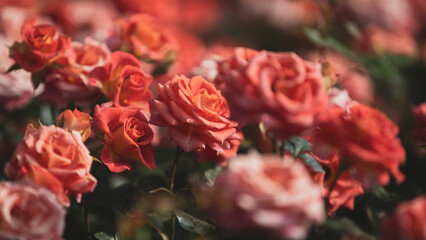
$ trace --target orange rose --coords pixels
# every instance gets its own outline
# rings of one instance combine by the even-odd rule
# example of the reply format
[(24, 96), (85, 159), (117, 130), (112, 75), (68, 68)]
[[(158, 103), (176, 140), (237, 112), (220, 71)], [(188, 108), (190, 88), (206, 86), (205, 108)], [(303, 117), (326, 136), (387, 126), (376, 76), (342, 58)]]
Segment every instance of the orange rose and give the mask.
[(341, 154), (342, 159), (350, 161), (357, 170), (357, 176), (365, 185), (370, 186), (370, 179), (381, 185), (385, 185), (390, 181), (388, 171), (395, 177), (398, 183), (404, 181), (404, 176), (398, 169), (399, 165), (405, 162), (405, 151), (397, 137), (399, 129), (395, 124), (382, 113), (367, 106), (362, 104), (352, 104), (347, 112), (337, 105), (331, 106), (328, 110), (324, 111), (319, 118), (319, 133), (316, 140), (336, 148)]
[(116, 50), (120, 49), (124, 51), (129, 51), (139, 58), (150, 60), (160, 61), (165, 59), (167, 55), (175, 51), (176, 49), (174, 40), (171, 33), (157, 22), (155, 18), (149, 15), (143, 14), (136, 14), (125, 20), (118, 21), (119, 32), (110, 36), (108, 40), (109, 46), (112, 49)]
[(45, 187), (51, 190), (64, 205), (69, 205), (69, 200), (66, 194), (72, 194), (80, 197), (82, 193), (92, 192), (97, 184), (97, 180), (90, 173), (92, 161), (89, 151), (83, 143), (80, 136), (77, 132), (68, 132), (61, 128), (53, 126), (42, 126), (36, 130), (32, 125), (29, 125), (23, 139), (19, 144), (14, 153), (11, 160), (5, 165), (5, 172), (11, 179), (20, 179), (26, 176), (30, 179), (37, 185)]
[(91, 130), (91, 121), (92, 119), (90, 115), (86, 113), (82, 112), (80, 112), (77, 108), (73, 110), (75, 111), (67, 110), (66, 110), (60, 114), (57, 120), (57, 126), (70, 130), (74, 130), (80, 133), (83, 143), (89, 136), (90, 138)]
[(57, 36), (56, 31), (56, 27), (52, 25), (44, 24), (35, 25), (36, 19), (26, 20), (23, 26), (21, 32), (24, 41), (20, 43), (16, 42), (14, 44), (10, 49), (10, 57), (24, 69), (30, 72), (36, 72), (41, 70), (54, 58), (59, 54), (64, 52), (71, 42), (70, 38), (67, 38), (63, 36)]
[(110, 107), (102, 109), (98, 106), (95, 107), (94, 117), (97, 130), (104, 134), (103, 142), (106, 147), (101, 154), (101, 161), (113, 172), (121, 172), (127, 169), (131, 169), (130, 161), (142, 162), (147, 167), (151, 169), (155, 168), (154, 153), (151, 144), (154, 135), (152, 130), (148, 124), (148, 122), (144, 115), (139, 110), (126, 109), (119, 107)]
[(149, 113), (149, 107), (147, 101), (148, 99), (152, 98), (152, 94), (148, 88), (152, 81), (152, 77), (141, 70), (141, 62), (131, 54), (119, 51), (111, 53), (111, 59), (104, 66), (96, 68), (91, 72), (89, 81), (94, 85), (100, 87), (107, 98), (114, 100), (116, 105), (127, 107), (128, 106), (142, 110)]
[(221, 152), (231, 147), (229, 140), (233, 138), (239, 138), (236, 134), (236, 127), (237, 123), (229, 120), (230, 113), (226, 99), (220, 93), (210, 82), (199, 76), (189, 79), (183, 75), (177, 76), (164, 84), (158, 84), (157, 89), (159, 94), (153, 102), (155, 110), (151, 118), (151, 123), (160, 126), (168, 127), (169, 134), (178, 145), (188, 152), (208, 147), (216, 151)]
[(244, 124), (250, 120), (264, 123), (268, 131), (273, 132), (277, 138), (286, 138), (303, 132), (310, 129), (314, 126), (316, 115), (326, 107), (327, 97), (322, 85), (321, 65), (303, 60), (294, 53), (274, 53), (265, 51), (257, 52), (253, 50), (237, 48), (233, 56), (220, 62), (219, 67), (218, 83), (224, 86), (222, 90), (224, 95), (230, 102), (232, 117)]

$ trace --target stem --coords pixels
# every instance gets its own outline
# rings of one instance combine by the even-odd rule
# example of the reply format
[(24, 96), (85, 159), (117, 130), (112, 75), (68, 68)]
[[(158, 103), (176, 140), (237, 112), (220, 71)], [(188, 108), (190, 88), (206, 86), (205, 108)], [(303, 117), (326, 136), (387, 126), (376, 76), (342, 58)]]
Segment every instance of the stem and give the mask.
[(88, 236), (88, 239), (92, 239), (90, 225), (89, 216), (86, 201), (87, 203), (86, 197), (84, 196), (82, 196), (82, 205), (83, 217), (83, 221), (86, 227), (86, 232)]
[[(171, 177), (170, 176), (169, 191), (170, 194), (173, 198), (173, 193), (174, 181), (177, 165), (179, 159), (181, 154), (182, 150), (178, 145), (175, 154), (175, 156), (173, 161)], [(174, 240), (175, 238), (175, 234), (176, 226), (175, 228), (176, 222), (176, 218), (175, 214), (173, 214), (172, 219), (172, 227), (171, 240)]]
[(182, 150), (178, 145), (177, 147), (172, 167), (172, 171), (170, 179), (169, 188), (170, 195), (173, 195), (173, 191), (174, 181), (177, 165), (177, 163), (180, 157), (181, 151)]
[(174, 240), (175, 238), (175, 232), (176, 226), (175, 228), (176, 222), (176, 218), (177, 217), (173, 216), (172, 221), (172, 231), (171, 240)]

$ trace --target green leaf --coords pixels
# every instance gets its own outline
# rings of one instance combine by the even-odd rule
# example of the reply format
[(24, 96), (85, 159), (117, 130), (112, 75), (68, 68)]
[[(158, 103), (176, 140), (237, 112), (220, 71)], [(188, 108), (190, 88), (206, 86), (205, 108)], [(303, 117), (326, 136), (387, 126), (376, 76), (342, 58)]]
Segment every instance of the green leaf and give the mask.
[(102, 232), (97, 232), (95, 235), (95, 237), (99, 240), (113, 240), (115, 239), (114, 236), (110, 236), (109, 234)]
[(362, 237), (366, 239), (372, 239), (370, 240), (376, 239), (371, 235), (367, 233), (351, 220), (347, 218), (342, 218), (344, 219), (332, 219), (328, 220), (325, 224), (326, 227), (336, 232), (341, 233), (349, 233), (359, 237)]
[(198, 219), (180, 210), (175, 210), (175, 213), (178, 221), (181, 227), (186, 230), (192, 232), (202, 235), (204, 235), (213, 230), (214, 226), (204, 221)]
[(31, 76), (31, 80), (33, 84), (34, 88), (34, 89), (38, 89), (37, 88), (43, 80), (43, 71), (39, 71), (39, 72), (32, 73)]
[(307, 153), (303, 153), (299, 155), (299, 158), (303, 160), (314, 172), (321, 173), (325, 172), (321, 165), (311, 154)]
[(311, 149), (311, 143), (305, 139), (304, 139), (300, 137), (293, 137), (285, 143), (285, 150), (289, 151), (291, 152), (293, 156), (298, 157), (303, 152), (312, 150)]
[(304, 31), (306, 37), (313, 43), (319, 46), (334, 50), (339, 52), (345, 55), (350, 58), (352, 58), (356, 55), (341, 43), (335, 39), (329, 36), (327, 36), (323, 37), (317, 29), (310, 28), (306, 28)]
[(415, 147), (418, 149), (426, 149), (426, 144), (422, 145), (419, 145)]
[(21, 69), (21, 66), (17, 63), (13, 64), (5, 73), (9, 73), (9, 72)]
[(204, 175), (207, 180), (208, 185), (212, 187), (214, 184), (218, 175), (224, 170), (224, 168), (220, 166), (215, 167), (217, 168), (211, 169), (210, 169), (204, 172)]

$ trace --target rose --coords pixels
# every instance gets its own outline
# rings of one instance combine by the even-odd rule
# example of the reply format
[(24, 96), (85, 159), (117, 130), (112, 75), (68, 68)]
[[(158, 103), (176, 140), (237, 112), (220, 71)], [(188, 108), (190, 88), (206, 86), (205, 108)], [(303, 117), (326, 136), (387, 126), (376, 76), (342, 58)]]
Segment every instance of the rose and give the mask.
[(177, 76), (164, 84), (158, 84), (157, 89), (158, 95), (153, 102), (154, 111), (151, 117), (151, 123), (155, 125), (167, 127), (169, 134), (178, 145), (188, 152), (208, 147), (216, 151), (220, 152), (231, 147), (229, 140), (233, 138), (239, 138), (236, 134), (236, 122), (230, 121), (229, 118), (230, 113), (226, 99), (220, 93), (212, 84), (200, 76), (189, 79), (183, 75)]
[(233, 56), (220, 62), (219, 67), (218, 83), (223, 82), (223, 94), (230, 101), (232, 117), (244, 125), (250, 120), (264, 123), (268, 131), (274, 132), (275, 137), (280, 139), (287, 138), (293, 135), (301, 134), (313, 128), (317, 114), (326, 106), (327, 97), (322, 85), (321, 65), (305, 61), (293, 53), (273, 53), (264, 51), (260, 52), (238, 48)]
[(288, 157), (284, 159), (274, 155), (260, 155), (256, 153), (250, 153), (246, 155), (241, 155), (229, 161), (228, 168), (218, 176), (212, 188), (206, 187), (199, 195), (203, 206), (208, 209), (211, 216), (215, 223), (222, 227), (236, 231), (243, 231), (258, 228), (267, 230), (283, 238), (302, 239), (306, 236), (311, 225), (323, 222), (326, 218), (320, 186), (314, 182), (303, 164)]
[(91, 130), (91, 124), (92, 118), (89, 114), (82, 112), (80, 112), (77, 108), (72, 111), (68, 109), (61, 113), (58, 118), (57, 121), (57, 126), (70, 130), (74, 130), (80, 133), (83, 143), (89, 136), (90, 138)]
[(26, 20), (21, 30), (23, 41), (22, 43), (15, 42), (10, 49), (9, 56), (24, 69), (30, 72), (37, 72), (43, 69), (49, 62), (60, 54), (64, 52), (71, 42), (70, 38), (56, 35), (56, 27), (53, 25), (43, 24), (35, 25), (36, 19)]
[(401, 239), (408, 240), (422, 240), (426, 239), (426, 196), (420, 196), (408, 202), (401, 203), (396, 209), (393, 214), (386, 217), (382, 220), (381, 227), (381, 233), (380, 240), (397, 240)]
[(95, 68), (103, 65), (110, 59), (110, 53), (106, 46), (95, 41), (90, 38), (86, 38), (85, 43), (73, 42), (71, 46), (66, 53), (62, 54), (55, 59), (54, 63), (62, 67), (59, 68), (51, 69), (45, 72), (44, 89), (42, 93), (37, 97), (59, 108), (66, 106), (70, 101), (77, 105), (85, 105), (87, 106), (90, 100), (99, 95), (99, 90), (89, 84), (88, 79), (89, 73)]
[(45, 187), (55, 193), (59, 201), (66, 206), (70, 203), (67, 194), (71, 194), (75, 195), (79, 198), (82, 193), (92, 192), (97, 184), (97, 180), (90, 174), (90, 169), (92, 161), (89, 151), (83, 143), (80, 136), (77, 132), (68, 132), (64, 129), (53, 126), (42, 126), (36, 130), (32, 125), (28, 125), (24, 138), (18, 145), (11, 159), (5, 166), (5, 172), (7, 176), (13, 179), (19, 179), (26, 176), (37, 185)]
[(116, 105), (140, 109), (145, 112), (149, 112), (149, 107), (147, 101), (148, 99), (152, 98), (152, 94), (148, 88), (152, 81), (152, 77), (141, 70), (141, 63), (131, 54), (119, 51), (111, 53), (111, 59), (104, 66), (96, 68), (91, 72), (89, 80), (91, 84), (99, 87), (108, 99), (113, 100)]
[(175, 41), (171, 33), (157, 22), (155, 18), (149, 15), (143, 14), (134, 14), (128, 19), (121, 19), (118, 23), (119, 33), (114, 33), (109, 37), (107, 41), (109, 44), (110, 49), (116, 50), (120, 49), (129, 51), (139, 58), (148, 59), (158, 61), (165, 60), (166, 57), (176, 50)]
[(2, 224), (0, 226), (0, 238), (6, 240), (13, 240), (18, 239), (27, 240), (54, 240), (61, 239), (65, 224), (65, 216), (66, 212), (56, 200), (54, 195), (46, 189), (42, 188), (38, 188), (22, 182), (9, 183), (11, 182), (0, 182), (0, 220)]
[(103, 141), (106, 147), (101, 154), (101, 159), (103, 163), (107, 165), (110, 170), (114, 172), (121, 172), (127, 169), (131, 169), (130, 161), (134, 161), (141, 162), (150, 169), (155, 168), (154, 153), (151, 144), (153, 137), (153, 132), (148, 124), (148, 122), (144, 115), (139, 110), (126, 109), (119, 107), (109, 107), (102, 109), (96, 105), (94, 114), (95, 128), (105, 135)]
[(132, 66), (125, 66), (122, 70), (120, 77), (120, 84), (117, 92), (115, 96), (115, 104), (122, 106), (132, 106), (144, 110), (148, 113), (149, 109), (147, 100), (152, 98), (152, 94), (148, 87), (152, 81), (152, 77), (144, 72), (139, 68)]
[(357, 178), (368, 187), (371, 183), (370, 179), (381, 185), (385, 185), (390, 181), (388, 171), (395, 177), (398, 183), (404, 181), (404, 176), (398, 169), (399, 165), (405, 162), (405, 151), (397, 137), (398, 131), (398, 127), (382, 113), (365, 105), (357, 103), (350, 106), (349, 111), (345, 111), (339, 106), (333, 105), (321, 114), (319, 118), (319, 132), (317, 136), (317, 140), (332, 147), (340, 152), (342, 159), (350, 162), (357, 170)]
[(365, 193), (359, 181), (356, 180), (350, 171), (351, 169), (344, 170), (343, 172), (339, 173), (339, 168), (342, 161), (339, 155), (336, 151), (330, 151), (327, 149), (322, 149), (314, 148), (314, 153), (310, 153), (322, 166), (325, 172), (321, 173), (315, 172), (312, 171), (313, 178), (322, 185), (323, 193), (323, 197), (328, 197), (327, 207), (328, 215), (332, 215), (341, 207), (352, 209), (354, 208), (354, 203), (355, 197)]

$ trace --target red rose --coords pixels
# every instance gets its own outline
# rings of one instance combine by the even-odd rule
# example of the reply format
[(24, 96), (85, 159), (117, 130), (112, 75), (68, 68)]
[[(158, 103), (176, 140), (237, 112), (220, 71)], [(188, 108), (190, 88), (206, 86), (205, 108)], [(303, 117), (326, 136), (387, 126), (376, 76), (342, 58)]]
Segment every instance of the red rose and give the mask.
[(24, 42), (18, 43), (16, 41), (10, 49), (10, 57), (24, 69), (30, 72), (36, 72), (42, 70), (48, 63), (51, 60), (60, 54), (64, 52), (71, 42), (70, 38), (67, 38), (63, 36), (57, 36), (56, 31), (56, 27), (53, 25), (43, 24), (35, 25), (36, 19), (26, 20), (21, 31)]
[(69, 200), (66, 194), (71, 194), (79, 196), (83, 193), (92, 192), (97, 184), (97, 180), (90, 173), (92, 161), (89, 151), (83, 143), (80, 136), (77, 132), (68, 132), (64, 129), (53, 126), (42, 126), (36, 130), (32, 125), (29, 125), (23, 139), (19, 144), (14, 153), (11, 160), (5, 165), (5, 172), (11, 179), (20, 179), (26, 176), (37, 185), (45, 187), (52, 191), (64, 205), (69, 205)]
[(119, 107), (109, 107), (102, 109), (98, 106), (95, 107), (94, 117), (97, 130), (104, 134), (103, 142), (106, 146), (101, 155), (102, 162), (107, 165), (112, 172), (120, 172), (131, 168), (130, 161), (142, 162), (147, 167), (151, 169), (155, 168), (154, 153), (151, 144), (153, 137), (153, 132), (149, 125), (147, 120), (143, 114), (138, 110), (126, 109)]
[[(340, 164), (341, 164), (341, 159), (338, 153), (334, 151), (326, 153), (322, 153), (315, 151), (316, 155), (312, 154), (313, 157), (321, 164), (325, 171), (324, 173), (314, 173), (313, 175), (315, 180), (321, 184), (323, 191), (323, 197), (329, 197), (327, 205), (328, 215), (331, 215), (335, 212), (341, 207), (352, 209), (354, 208), (354, 203), (355, 197), (365, 193), (359, 181), (357, 181), (351, 173), (350, 170), (346, 170), (338, 176), (336, 174), (338, 173)], [(336, 177), (338, 177), (330, 193), (330, 189), (332, 183)]]
[(233, 117), (244, 123), (248, 119), (259, 122), (264, 122), (267, 130), (273, 132), (278, 139), (286, 138), (303, 132), (310, 129), (314, 126), (316, 115), (326, 107), (327, 97), (322, 85), (321, 65), (305, 61), (293, 53), (273, 53), (264, 51), (258, 52), (237, 48), (234, 56), (220, 63), (218, 80), (225, 83), (223, 90), (224, 96), (229, 100)]
[(230, 113), (226, 99), (220, 93), (210, 82), (199, 76), (189, 79), (183, 75), (177, 76), (164, 84), (158, 84), (157, 89), (159, 94), (154, 101), (153, 105), (155, 109), (151, 118), (151, 123), (156, 125), (168, 127), (169, 134), (179, 146), (188, 152), (208, 147), (220, 152), (231, 147), (229, 140), (236, 137), (236, 127), (237, 123), (229, 120)]
[(405, 162), (405, 151), (397, 137), (398, 131), (398, 127), (382, 113), (367, 106), (362, 104), (353, 104), (348, 111), (343, 111), (341, 107), (334, 105), (327, 110), (323, 112), (319, 118), (319, 133), (317, 136), (317, 140), (335, 148), (341, 153), (342, 159), (350, 161), (356, 169), (357, 176), (364, 184), (369, 185), (369, 180), (373, 180), (381, 185), (385, 185), (390, 181), (388, 171), (394, 176), (399, 183), (404, 180), (404, 176), (398, 169), (399, 165)]

